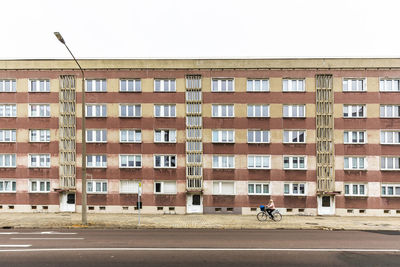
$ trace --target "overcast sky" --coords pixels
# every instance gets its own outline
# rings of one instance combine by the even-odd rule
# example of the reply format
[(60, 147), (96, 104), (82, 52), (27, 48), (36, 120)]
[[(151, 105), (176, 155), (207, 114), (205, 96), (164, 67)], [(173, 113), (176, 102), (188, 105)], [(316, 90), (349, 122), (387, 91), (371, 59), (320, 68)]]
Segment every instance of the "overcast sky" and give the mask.
[(0, 29), (1, 33), (0, 52), (0, 59), (27, 58), (69, 58), (68, 52), (54, 36), (53, 31), (60, 31), (69, 46), (77, 58), (249, 58), (294, 57), (400, 57), (400, 27), (399, 19), (400, 1), (379, 0), (311, 0), (307, 1), (297, 0), (244, 0), (240, 1), (232, 0), (130, 0), (1, 0)]

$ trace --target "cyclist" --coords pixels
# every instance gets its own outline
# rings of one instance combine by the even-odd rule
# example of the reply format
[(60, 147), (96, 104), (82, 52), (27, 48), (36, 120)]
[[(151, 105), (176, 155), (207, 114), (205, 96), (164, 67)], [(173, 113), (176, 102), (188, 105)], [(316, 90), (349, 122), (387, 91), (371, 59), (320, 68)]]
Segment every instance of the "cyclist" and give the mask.
[(269, 204), (265, 207), (267, 208), (266, 210), (270, 217), (273, 218), (272, 212), (275, 210), (275, 207), (273, 199), (270, 199)]

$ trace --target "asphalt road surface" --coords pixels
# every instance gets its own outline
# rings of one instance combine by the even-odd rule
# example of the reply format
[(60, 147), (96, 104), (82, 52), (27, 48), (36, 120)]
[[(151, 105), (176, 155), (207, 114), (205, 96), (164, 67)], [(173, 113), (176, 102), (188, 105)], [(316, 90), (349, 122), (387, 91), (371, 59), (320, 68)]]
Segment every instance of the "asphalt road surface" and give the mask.
[(204, 267), (215, 266), (345, 266), (400, 266), (400, 232), (334, 231), (304, 230), (207, 230), (168, 229), (152, 230), (47, 230), (0, 230), (0, 266), (27, 266), (31, 267), (58, 266), (94, 266), (98, 267), (107, 266), (200, 266)]

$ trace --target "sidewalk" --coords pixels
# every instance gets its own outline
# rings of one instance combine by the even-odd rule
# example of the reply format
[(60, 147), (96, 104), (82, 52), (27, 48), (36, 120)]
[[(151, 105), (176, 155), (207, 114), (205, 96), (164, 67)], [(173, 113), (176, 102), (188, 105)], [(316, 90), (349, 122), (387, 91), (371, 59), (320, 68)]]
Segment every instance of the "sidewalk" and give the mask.
[[(259, 222), (255, 216), (239, 215), (141, 215), (139, 228), (147, 229), (166, 228), (231, 229), (314, 229), (337, 230), (383, 230), (400, 231), (400, 218), (392, 217), (346, 217), (328, 216), (324, 217), (320, 216), (284, 216), (281, 222)], [(81, 226), (81, 213), (2, 213), (0, 216), (0, 229), (10, 229), (33, 228), (47, 229), (66, 228), (93, 228), (97, 229), (108, 228), (113, 228), (134, 229), (138, 228), (138, 216), (129, 214), (88, 214), (88, 226)]]

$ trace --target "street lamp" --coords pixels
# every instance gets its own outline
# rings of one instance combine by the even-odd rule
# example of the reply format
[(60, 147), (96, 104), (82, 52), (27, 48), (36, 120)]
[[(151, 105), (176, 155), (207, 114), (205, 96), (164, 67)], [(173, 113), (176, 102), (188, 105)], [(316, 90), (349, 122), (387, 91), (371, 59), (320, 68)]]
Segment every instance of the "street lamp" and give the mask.
[(65, 41), (62, 36), (59, 32), (54, 32), (54, 34), (59, 41), (63, 44), (64, 44), (78, 66), (82, 74), (82, 105), (81, 103), (82, 109), (82, 224), (85, 225), (87, 224), (87, 202), (86, 181), (86, 132), (85, 119), (86, 115), (85, 108), (85, 83), (84, 72), (80, 65), (66, 44)]

